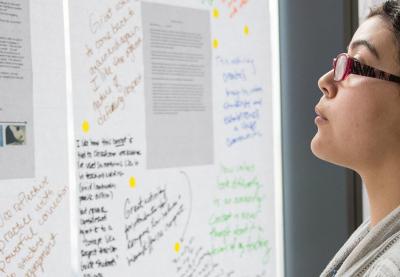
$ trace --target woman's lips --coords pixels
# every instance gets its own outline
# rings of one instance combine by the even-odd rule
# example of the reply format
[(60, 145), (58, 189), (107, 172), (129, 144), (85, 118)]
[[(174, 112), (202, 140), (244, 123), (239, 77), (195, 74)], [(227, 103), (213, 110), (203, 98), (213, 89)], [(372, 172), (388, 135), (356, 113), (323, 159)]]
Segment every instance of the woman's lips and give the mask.
[(328, 119), (326, 118), (318, 107), (315, 107), (315, 111), (317, 115), (317, 116), (314, 121), (315, 123), (315, 124), (319, 125), (320, 124), (324, 124), (328, 122)]

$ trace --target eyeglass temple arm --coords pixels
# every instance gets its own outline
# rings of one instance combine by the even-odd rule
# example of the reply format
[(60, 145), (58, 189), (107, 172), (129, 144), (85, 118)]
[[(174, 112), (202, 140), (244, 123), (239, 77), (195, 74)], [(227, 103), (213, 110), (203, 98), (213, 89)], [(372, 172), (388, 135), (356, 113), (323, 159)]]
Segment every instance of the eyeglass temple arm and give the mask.
[(354, 59), (352, 59), (351, 73), (363, 76), (371, 77), (389, 81), (395, 82), (400, 84), (400, 77), (386, 72), (367, 65), (362, 64), (358, 61)]

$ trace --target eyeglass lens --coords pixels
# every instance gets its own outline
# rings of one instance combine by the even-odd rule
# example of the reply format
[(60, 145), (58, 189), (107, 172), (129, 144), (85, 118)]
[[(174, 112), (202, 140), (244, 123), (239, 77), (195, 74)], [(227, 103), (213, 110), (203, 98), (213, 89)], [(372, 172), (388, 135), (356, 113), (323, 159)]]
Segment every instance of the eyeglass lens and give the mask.
[(348, 58), (344, 55), (339, 55), (336, 60), (336, 64), (334, 72), (334, 79), (335, 81), (339, 81), (343, 80), (344, 74), (346, 73), (347, 63)]

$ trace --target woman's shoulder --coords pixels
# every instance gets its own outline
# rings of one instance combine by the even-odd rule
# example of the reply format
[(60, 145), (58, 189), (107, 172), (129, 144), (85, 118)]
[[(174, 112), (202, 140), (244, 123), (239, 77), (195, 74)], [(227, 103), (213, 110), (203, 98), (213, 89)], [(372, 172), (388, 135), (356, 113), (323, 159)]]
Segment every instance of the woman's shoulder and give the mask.
[(400, 276), (400, 240), (397, 240), (394, 244), (390, 246), (386, 252), (382, 254), (382, 256), (375, 262), (364, 276), (369, 277), (395, 277)]

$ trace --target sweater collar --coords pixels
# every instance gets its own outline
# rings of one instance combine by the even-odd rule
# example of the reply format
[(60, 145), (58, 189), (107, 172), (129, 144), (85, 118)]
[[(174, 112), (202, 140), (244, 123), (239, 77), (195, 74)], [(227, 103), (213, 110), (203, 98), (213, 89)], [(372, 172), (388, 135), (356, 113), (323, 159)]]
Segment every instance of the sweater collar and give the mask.
[(400, 231), (400, 206), (399, 206), (391, 212), (377, 224), (370, 229), (370, 219), (365, 220), (350, 237), (334, 257), (328, 265), (321, 275), (320, 277), (331, 276), (331, 273), (339, 264), (343, 263), (336, 275), (341, 276), (345, 273), (356, 271), (368, 261), (370, 260), (369, 257), (374, 256), (381, 246), (394, 235)]

